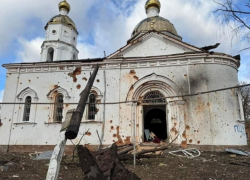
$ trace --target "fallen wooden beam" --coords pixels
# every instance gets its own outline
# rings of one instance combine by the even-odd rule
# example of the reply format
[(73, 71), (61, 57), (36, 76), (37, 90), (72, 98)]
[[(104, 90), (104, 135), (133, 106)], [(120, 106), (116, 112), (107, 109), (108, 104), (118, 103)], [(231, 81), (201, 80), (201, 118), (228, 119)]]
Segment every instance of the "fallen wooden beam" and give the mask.
[(132, 150), (133, 150), (133, 146), (129, 146), (131, 147), (127, 147), (123, 149), (119, 150), (118, 151), (118, 155), (121, 155), (127, 153)]

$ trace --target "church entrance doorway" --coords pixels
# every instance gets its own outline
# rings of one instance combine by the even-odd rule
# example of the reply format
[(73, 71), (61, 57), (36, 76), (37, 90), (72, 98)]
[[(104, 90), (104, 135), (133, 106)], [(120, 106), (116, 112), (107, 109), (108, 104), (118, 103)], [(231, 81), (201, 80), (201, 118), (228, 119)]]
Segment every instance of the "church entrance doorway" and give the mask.
[(166, 140), (167, 138), (167, 131), (166, 110), (166, 106), (162, 105), (145, 105), (144, 107), (143, 105), (144, 119), (144, 142), (149, 142), (160, 143), (161, 140)]

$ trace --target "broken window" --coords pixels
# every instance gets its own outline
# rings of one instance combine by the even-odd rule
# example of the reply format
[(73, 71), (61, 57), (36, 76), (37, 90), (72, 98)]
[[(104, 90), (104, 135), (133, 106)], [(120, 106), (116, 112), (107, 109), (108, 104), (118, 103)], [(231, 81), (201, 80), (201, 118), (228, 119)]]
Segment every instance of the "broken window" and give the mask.
[(95, 120), (96, 108), (96, 95), (94, 94), (90, 94), (89, 97), (88, 113), (88, 120)]
[(162, 94), (158, 91), (151, 91), (145, 94), (143, 100), (144, 98), (143, 103), (164, 103), (166, 102), (165, 99), (164, 95)]
[(31, 97), (29, 96), (28, 95), (25, 99), (25, 103), (24, 112), (23, 121), (29, 121), (30, 115), (31, 101)]
[(54, 53), (54, 49), (53, 48), (49, 48), (48, 50), (47, 57), (47, 61), (53, 61)]
[(55, 101), (56, 105), (55, 103), (54, 114), (55, 112), (54, 117), (54, 121), (57, 122), (62, 122), (63, 114), (63, 96), (62, 94), (58, 94), (55, 99)]

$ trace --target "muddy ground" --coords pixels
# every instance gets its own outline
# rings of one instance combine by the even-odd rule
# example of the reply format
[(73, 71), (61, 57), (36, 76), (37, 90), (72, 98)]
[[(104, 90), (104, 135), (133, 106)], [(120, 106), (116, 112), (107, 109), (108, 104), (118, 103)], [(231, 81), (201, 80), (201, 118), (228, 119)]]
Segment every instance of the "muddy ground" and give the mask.
[[(131, 171), (135, 172), (142, 180), (156, 180), (187, 179), (194, 180), (192, 179), (207, 180), (221, 180), (225, 179), (230, 180), (230, 179), (245, 180), (250, 179), (250, 166), (236, 165), (231, 163), (237, 162), (241, 163), (245, 162), (250, 163), (250, 157), (240, 156), (233, 156), (224, 152), (202, 152), (200, 157), (193, 159), (174, 157), (166, 153), (159, 158), (149, 159), (143, 159), (134, 167), (132, 161), (124, 162), (125, 167)], [(33, 180), (44, 180), (48, 169), (49, 160), (42, 160), (38, 161), (32, 160), (28, 154), (1, 153), (0, 156), (0, 162), (3, 161), (11, 160), (15, 163), (9, 163), (10, 167), (8, 171), (0, 171), (0, 180), (8, 179)], [(58, 179), (71, 180), (82, 180), (82, 173), (78, 163), (78, 157), (75, 157), (74, 162), (72, 162), (72, 157), (66, 156), (61, 165), (60, 173)]]

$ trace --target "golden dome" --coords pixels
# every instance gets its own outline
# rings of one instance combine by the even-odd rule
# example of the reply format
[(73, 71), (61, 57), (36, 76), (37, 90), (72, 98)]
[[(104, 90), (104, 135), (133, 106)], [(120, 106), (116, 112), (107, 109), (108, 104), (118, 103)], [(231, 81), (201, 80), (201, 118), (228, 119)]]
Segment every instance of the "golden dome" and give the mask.
[(146, 12), (148, 8), (153, 7), (157, 7), (160, 11), (161, 5), (161, 4), (159, 0), (147, 0), (146, 4), (145, 5)]
[(77, 28), (75, 24), (71, 18), (70, 18), (66, 15), (57, 15), (53, 17), (52, 17), (47, 24), (46, 23), (45, 29), (47, 29), (47, 26), (50, 24), (62, 24), (72, 27), (77, 31)]
[(160, 32), (167, 32), (179, 37), (179, 36), (173, 24), (168, 20), (164, 18), (157, 16), (153, 17), (150, 17), (143, 20), (136, 26), (132, 34), (132, 38), (133, 37), (140, 33), (146, 33), (146, 32), (154, 30)]
[(59, 8), (59, 10), (64, 9), (65, 9), (69, 12), (70, 11), (70, 7), (69, 2), (68, 4), (66, 0), (65, 0), (61, 2), (60, 2), (58, 6)]

